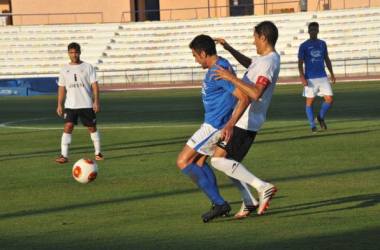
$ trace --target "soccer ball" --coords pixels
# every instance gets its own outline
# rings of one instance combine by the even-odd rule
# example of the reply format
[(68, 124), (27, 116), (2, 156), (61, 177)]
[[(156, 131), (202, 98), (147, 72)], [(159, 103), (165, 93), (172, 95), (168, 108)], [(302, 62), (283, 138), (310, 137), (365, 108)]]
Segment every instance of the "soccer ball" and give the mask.
[(98, 167), (96, 163), (90, 159), (85, 158), (78, 160), (74, 165), (72, 171), (74, 179), (81, 183), (88, 183), (93, 181), (97, 177), (98, 171)]

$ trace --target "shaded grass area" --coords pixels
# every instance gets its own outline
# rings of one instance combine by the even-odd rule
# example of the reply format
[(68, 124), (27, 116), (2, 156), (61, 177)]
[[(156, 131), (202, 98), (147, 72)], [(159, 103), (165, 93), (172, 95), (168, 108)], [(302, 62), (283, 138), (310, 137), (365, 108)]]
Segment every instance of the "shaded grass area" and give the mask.
[[(60, 140), (63, 127), (62, 120), (55, 115), (56, 96), (41, 96), (25, 98), (0, 98), (0, 167), (2, 171), (0, 181), (0, 249), (236, 249), (335, 249), (343, 247), (350, 249), (377, 249), (380, 217), (379, 156), (380, 82), (354, 82), (334, 85), (335, 102), (325, 119), (329, 130), (315, 134), (310, 134), (300, 86), (277, 86), (267, 118), (243, 164), (258, 177), (276, 184), (278, 191), (266, 213), (262, 216), (253, 215), (247, 219), (225, 218), (203, 225), (200, 215), (209, 209), (209, 202), (193, 183), (175, 167), (176, 157), (190, 136), (202, 123), (203, 111), (199, 90), (184, 90), (101, 93), (101, 111), (98, 116), (105, 160), (99, 163), (99, 176), (94, 182), (86, 185), (75, 182), (71, 174), (72, 165), (78, 158), (93, 157), (93, 148), (89, 133), (79, 125), (74, 131), (68, 165), (57, 165), (53, 162), (60, 154)], [(223, 173), (216, 172), (221, 193), (232, 205), (232, 212), (238, 212), (241, 200), (238, 191)], [(319, 110), (322, 100), (317, 99), (314, 110)]]

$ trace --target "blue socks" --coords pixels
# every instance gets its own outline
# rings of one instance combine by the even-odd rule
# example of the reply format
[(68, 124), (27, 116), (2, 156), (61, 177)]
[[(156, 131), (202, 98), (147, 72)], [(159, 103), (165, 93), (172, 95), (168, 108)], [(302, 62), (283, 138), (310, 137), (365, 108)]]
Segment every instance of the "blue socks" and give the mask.
[(323, 102), (320, 113), (319, 115), (322, 120), (324, 117), (324, 116), (331, 106), (332, 105), (325, 102)]
[(213, 171), (207, 162), (205, 162), (205, 163), (201, 168), (206, 175), (208, 179), (211, 183), (216, 189), (219, 195), (219, 192), (217, 184), (217, 180), (215, 175)]
[(207, 170), (205, 171), (195, 163), (191, 163), (182, 170), (182, 172), (188, 176), (206, 195), (210, 200), (212, 204), (221, 205), (225, 204), (226, 201), (221, 197), (218, 190), (216, 186), (216, 179), (211, 169), (207, 163), (206, 170), (208, 165), (215, 179), (215, 184), (211, 182), (205, 172), (208, 172), (209, 175), (210, 173)]
[(313, 106), (306, 106), (306, 112), (311, 128), (315, 127), (314, 118)]

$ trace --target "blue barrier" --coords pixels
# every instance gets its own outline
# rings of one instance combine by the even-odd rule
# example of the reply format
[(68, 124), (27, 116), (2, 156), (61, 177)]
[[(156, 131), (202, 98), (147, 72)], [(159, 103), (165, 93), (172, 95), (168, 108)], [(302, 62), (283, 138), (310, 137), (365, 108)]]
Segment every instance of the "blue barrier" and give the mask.
[(27, 96), (27, 88), (23, 87), (0, 87), (0, 97), (5, 96)]
[(57, 77), (50, 77), (48, 78), (31, 78), (9, 79), (0, 79), (0, 96), (29, 96), (49, 94), (56, 94), (58, 91), (58, 87), (57, 83), (58, 79)]

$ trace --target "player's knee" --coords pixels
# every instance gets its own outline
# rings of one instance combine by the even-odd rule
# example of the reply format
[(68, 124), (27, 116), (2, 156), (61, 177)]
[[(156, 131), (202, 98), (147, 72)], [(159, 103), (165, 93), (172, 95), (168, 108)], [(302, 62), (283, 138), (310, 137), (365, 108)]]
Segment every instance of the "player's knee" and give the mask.
[(97, 128), (92, 126), (90, 126), (86, 128), (92, 133), (95, 133), (97, 130)]
[(184, 169), (188, 164), (187, 160), (180, 155), (177, 158), (177, 163), (176, 161), (177, 166), (180, 170)]
[(65, 123), (65, 125), (64, 129), (65, 133), (70, 134), (72, 133), (74, 126), (74, 124), (72, 123)]
[(214, 168), (219, 169), (220, 163), (221, 162), (223, 158), (219, 157), (212, 157), (210, 162), (211, 164)]

